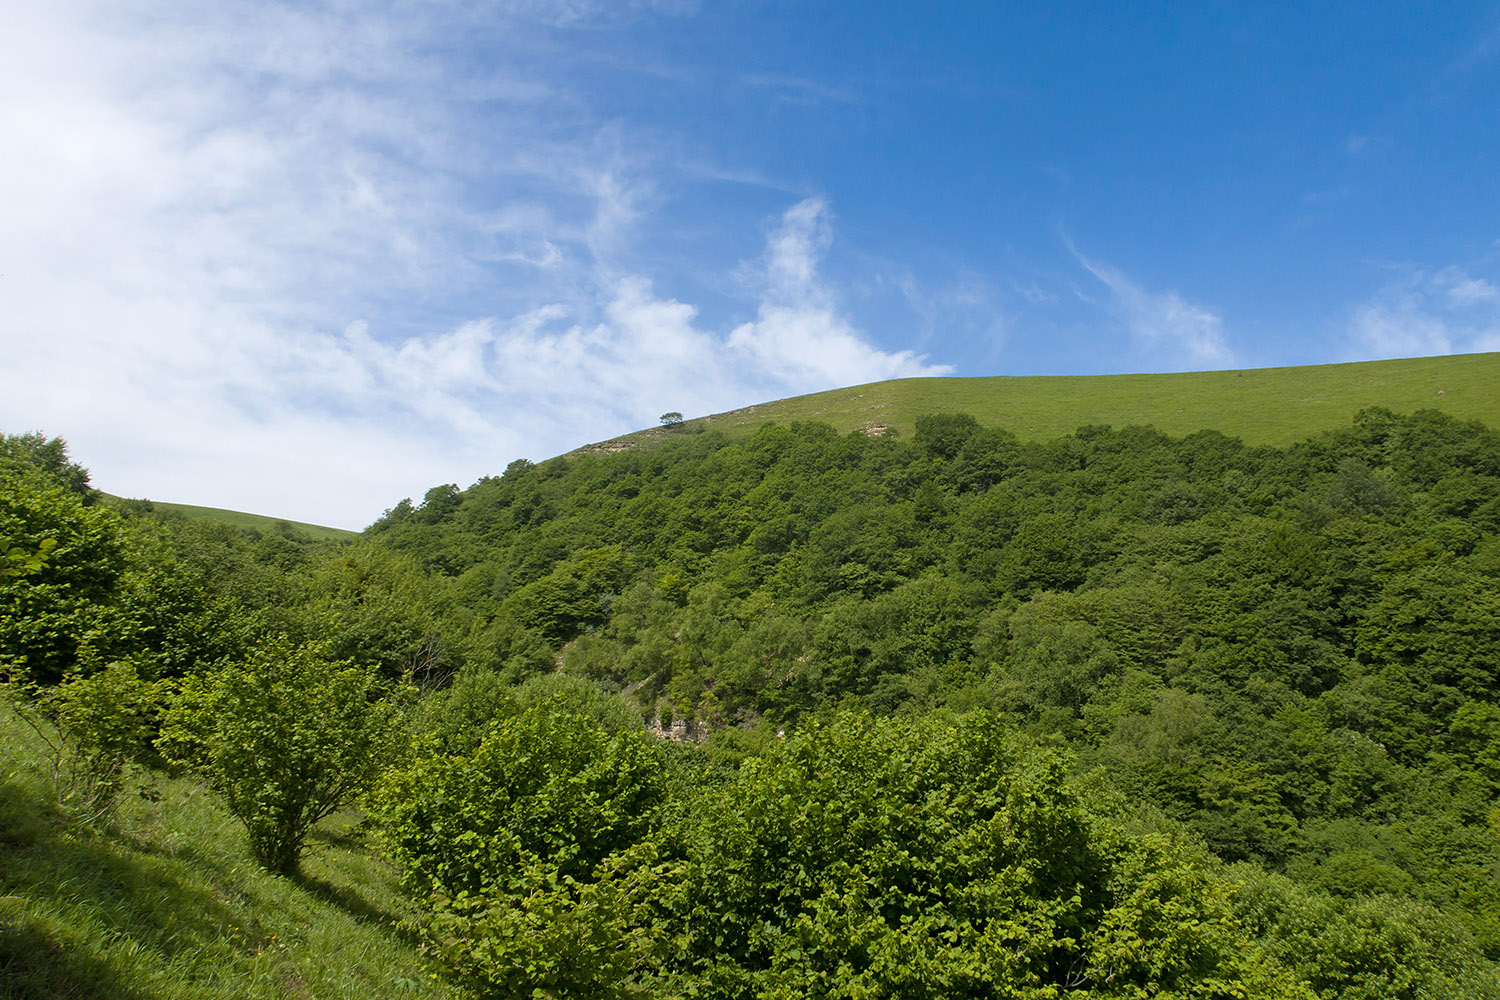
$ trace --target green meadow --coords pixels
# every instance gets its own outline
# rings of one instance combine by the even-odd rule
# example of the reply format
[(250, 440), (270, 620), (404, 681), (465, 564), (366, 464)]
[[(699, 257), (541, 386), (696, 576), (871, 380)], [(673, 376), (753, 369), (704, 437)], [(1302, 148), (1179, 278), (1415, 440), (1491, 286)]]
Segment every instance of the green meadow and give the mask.
[(749, 433), (769, 422), (822, 421), (842, 432), (889, 427), (909, 436), (919, 415), (968, 412), (986, 426), (1003, 427), (1024, 440), (1047, 440), (1086, 425), (1149, 425), (1175, 437), (1206, 429), (1221, 431), (1253, 445), (1284, 445), (1342, 425), (1361, 409), (1377, 405), (1402, 414), (1432, 408), (1462, 419), (1500, 424), (1500, 353), (1479, 354), (1313, 366), (1165, 374), (900, 379), (800, 396), (691, 420), (692, 424), (733, 434)]
[(358, 535), (357, 531), (283, 519), (271, 516), (216, 508), (149, 500), (125, 500), (128, 504), (145, 506), (149, 510), (179, 514), (188, 519), (223, 522), (240, 528), (254, 530), (264, 533), (273, 533), (290, 528), (318, 541), (332, 540), (339, 541), (352, 539)]
[[(967, 412), (985, 426), (1006, 428), (1023, 440), (1041, 441), (1067, 434), (1084, 425), (1151, 426), (1175, 437), (1213, 429), (1255, 445), (1285, 445), (1342, 425), (1361, 409), (1378, 406), (1403, 414), (1431, 408), (1461, 419), (1500, 425), (1500, 352), (1314, 366), (1161, 374), (897, 379), (778, 400), (690, 420), (688, 428), (718, 430), (734, 437), (748, 435), (767, 423), (824, 422), (843, 433), (862, 429), (876, 434), (886, 427), (910, 436), (920, 415)], [(359, 532), (251, 513), (160, 501), (133, 501), (192, 519), (218, 521), (266, 533), (291, 527), (316, 540), (348, 540)], [(607, 450), (647, 442), (670, 432), (653, 427), (578, 450)]]

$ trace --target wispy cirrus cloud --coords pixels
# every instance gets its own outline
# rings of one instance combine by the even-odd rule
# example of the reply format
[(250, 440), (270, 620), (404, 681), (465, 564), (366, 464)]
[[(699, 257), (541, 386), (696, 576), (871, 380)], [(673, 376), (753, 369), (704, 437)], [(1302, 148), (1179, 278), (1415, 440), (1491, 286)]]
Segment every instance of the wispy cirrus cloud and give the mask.
[[(0, 191), (0, 346), (0, 428), (64, 434), (109, 491), (245, 509), (353, 527), (438, 481), (471, 481), (519, 457), (540, 458), (648, 424), (667, 408), (696, 414), (872, 378), (943, 371), (909, 352), (883, 353), (847, 317), (818, 271), (832, 232), (824, 202), (800, 202), (775, 221), (743, 295), (757, 320), (728, 331), (704, 326), (694, 304), (659, 295), (635, 251), (636, 232), (657, 208), (672, 165), (623, 123), (596, 118), (567, 75), (565, 52), (543, 73), (535, 54), (556, 40), (526, 33), (618, 13), (590, 3), (540, 3), (491, 9), (466, 5), (222, 3), (196, 9), (159, 0), (20, 0), (0, 44)], [(470, 59), (478, 36), (485, 59)]]
[(1189, 301), (1176, 291), (1150, 291), (1137, 284), (1115, 266), (1086, 256), (1069, 246), (1081, 266), (1107, 287), (1111, 294), (1110, 306), (1144, 349), (1170, 367), (1227, 366), (1235, 359), (1227, 339), (1222, 318), (1212, 310)]
[(744, 75), (740, 82), (746, 86), (765, 91), (782, 103), (810, 107), (830, 104), (847, 105), (861, 103), (865, 98), (859, 90), (850, 85), (831, 85), (817, 80), (781, 73), (757, 73)]
[(1465, 267), (1449, 266), (1438, 269), (1409, 268), (1368, 300), (1354, 307), (1348, 323), (1347, 339), (1350, 359), (1410, 357), (1500, 350), (1500, 283), (1489, 277), (1474, 274)]

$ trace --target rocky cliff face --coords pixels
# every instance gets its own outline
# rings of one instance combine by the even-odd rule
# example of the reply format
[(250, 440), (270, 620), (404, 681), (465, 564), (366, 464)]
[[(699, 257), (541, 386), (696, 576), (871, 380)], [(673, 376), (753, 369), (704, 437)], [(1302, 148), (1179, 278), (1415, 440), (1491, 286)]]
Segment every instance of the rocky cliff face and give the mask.
[(707, 739), (709, 732), (707, 724), (698, 720), (691, 720), (678, 717), (664, 721), (659, 714), (649, 722), (647, 727), (648, 731), (659, 738), (698, 744)]

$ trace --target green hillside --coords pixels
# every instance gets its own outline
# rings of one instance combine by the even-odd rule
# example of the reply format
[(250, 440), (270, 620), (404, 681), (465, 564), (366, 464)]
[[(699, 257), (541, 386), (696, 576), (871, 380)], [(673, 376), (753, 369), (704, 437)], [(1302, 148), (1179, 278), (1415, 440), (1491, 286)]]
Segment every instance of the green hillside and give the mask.
[[(1268, 384), (1262, 430), (1323, 390), (1329, 428), (1282, 446), (1206, 431), (1175, 436), (1139, 426), (1150, 394), (1119, 380), (1042, 380), (1029, 405), (1086, 426), (1042, 440), (1023, 438), (955, 391), (982, 379), (892, 383), (853, 396), (908, 387), (909, 434), (841, 433), (817, 416), (859, 428), (858, 410), (788, 412), (745, 432), (658, 433), (649, 442), (529, 463), (392, 508), (350, 544), (320, 542), (275, 521), (254, 532), (128, 500), (97, 504), (59, 438), (0, 441), (0, 997), (380, 997), (412, 995), (814, 1000), (829, 997), (1252, 997), (1279, 1000), (1500, 996), (1500, 432), (1453, 414), (1452, 401), (1487, 402), (1476, 378), (1441, 377), (1442, 408), (1406, 406), (1396, 392), (1335, 393), (1327, 371), (1213, 375)], [(1419, 383), (1449, 360), (1334, 369)], [(1118, 386), (1116, 422), (1093, 393), (1069, 411), (1066, 386)], [(1207, 409), (1209, 376), (1166, 376)], [(936, 397), (985, 415), (930, 413)]]
[(181, 514), (188, 519), (224, 522), (239, 528), (252, 529), (265, 533), (277, 531), (280, 526), (287, 525), (315, 540), (345, 540), (355, 538), (359, 533), (351, 530), (288, 520), (265, 515), (208, 507), (146, 500), (131, 501), (125, 503), (144, 505), (150, 510)]
[[(887, 426), (909, 436), (916, 417), (931, 413), (969, 413), (986, 426), (1004, 427), (1024, 440), (1037, 441), (1064, 435), (1084, 425), (1149, 425), (1178, 436), (1204, 429), (1217, 430), (1253, 444), (1284, 445), (1343, 425), (1361, 408), (1380, 406), (1402, 414), (1433, 408), (1458, 418), (1500, 425), (1500, 352), (1412, 359), (1230, 371), (1125, 375), (899, 379), (768, 402), (695, 420), (691, 423), (733, 434), (749, 433), (768, 422), (822, 421), (842, 432)], [(655, 429), (640, 434), (656, 437), (666, 432)]]
[(302, 871), (294, 878), (277, 877), (259, 869), (245, 846), (244, 834), (224, 805), (192, 780), (137, 772), (116, 816), (105, 833), (72, 823), (49, 792), (50, 756), (42, 737), (56, 738), (55, 729), (32, 730), (0, 696), (0, 927), (0, 996), (3, 1000), (60, 997), (152, 1000), (156, 998), (449, 997), (452, 992), (423, 973), (415, 948), (400, 927), (412, 910), (397, 888), (395, 872), (365, 847), (348, 812), (319, 824)]

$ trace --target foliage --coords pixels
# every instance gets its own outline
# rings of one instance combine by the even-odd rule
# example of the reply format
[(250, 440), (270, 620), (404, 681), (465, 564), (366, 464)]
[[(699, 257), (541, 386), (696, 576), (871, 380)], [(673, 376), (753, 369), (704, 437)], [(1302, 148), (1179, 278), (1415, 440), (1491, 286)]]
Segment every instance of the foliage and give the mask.
[(81, 648), (93, 648), (107, 655), (128, 646), (130, 625), (117, 611), (117, 595), (125, 571), (124, 526), (112, 510), (88, 503), (70, 486), (32, 470), (0, 467), (0, 547), (5, 557), (5, 572), (0, 574), (0, 664), (24, 664), (36, 681), (50, 684), (74, 667)]
[(76, 821), (87, 826), (100, 826), (112, 818), (132, 769), (148, 757), (156, 730), (156, 717), (165, 695), (163, 682), (144, 682), (130, 662), (115, 662), (86, 675), (70, 674), (55, 686), (25, 692), (16, 681), (6, 686), (18, 716), (29, 724), (46, 746), (50, 784), (59, 805)]
[(126, 567), (114, 605), (129, 624), (132, 657), (159, 676), (176, 677), (244, 660), (257, 645), (279, 635), (306, 634), (307, 605), (285, 567), (303, 568), (302, 550), (294, 547), (292, 552), (219, 523), (133, 518), (125, 542)]
[(52, 551), (57, 545), (57, 539), (48, 537), (40, 540), (34, 551), (15, 545), (10, 544), (8, 539), (0, 538), (0, 576), (17, 577), (28, 576), (39, 571), (45, 566)]
[(561, 673), (550, 673), (533, 677), (514, 689), (517, 704), (523, 708), (544, 704), (548, 711), (579, 715), (608, 730), (637, 731), (643, 726), (640, 712), (616, 694), (609, 693), (593, 682)]
[(295, 647), (283, 640), (260, 648), (244, 663), (225, 667), (209, 675), (189, 676), (165, 712), (158, 746), (169, 760), (188, 766), (223, 796), (231, 811), (245, 824), (254, 857), (272, 873), (287, 874), (296, 871), (310, 828), (363, 792), (398, 750), (402, 722), (398, 695), (383, 691), (374, 670), (347, 662), (329, 662), (319, 647)]
[(1293, 984), (1266, 971), (1236, 931), (1224, 889), (1191, 852), (1162, 838), (1128, 838), (1088, 811), (1064, 779), (1066, 761), (1059, 753), (1015, 739), (998, 719), (976, 714), (953, 724), (936, 719), (907, 724), (848, 715), (814, 726), (743, 766), (741, 774), (686, 810), (687, 867), (681, 897), (684, 981), (701, 995), (831, 996), (947, 996), (1042, 997), (1082, 988), (1094, 996), (1226, 996), (1254, 981), (1264, 996), (1300, 996)]
[(651, 897), (659, 888), (664, 871), (627, 852), (600, 867), (587, 882), (573, 879), (542, 859), (525, 858), (498, 883), (475, 893), (436, 897), (424, 927), (428, 955), (450, 979), (478, 997), (578, 998), (582, 1000), (637, 1000), (657, 995), (652, 987), (662, 948), (651, 926)]
[(330, 643), (330, 655), (337, 659), (353, 659), (378, 666), (389, 680), (411, 675), (419, 684), (438, 685), (460, 666), (463, 635), (450, 614), (449, 589), (444, 578), (425, 575), (414, 558), (367, 542), (356, 542), (312, 563), (307, 581), (309, 593), (305, 609), (313, 623), (312, 630)]
[(470, 754), (424, 756), (387, 776), (372, 801), (388, 848), (410, 886), (428, 896), (430, 909), (422, 931), (437, 966), (481, 996), (620, 997), (631, 996), (647, 950), (639, 918), (651, 881), (635, 863), (621, 864), (620, 856), (650, 833), (666, 789), (663, 764), (639, 727), (623, 729), (568, 710), (566, 695), (554, 693), (494, 722)]
[(58, 437), (49, 439), (38, 431), (17, 435), (0, 433), (0, 475), (13, 474), (18, 470), (29, 470), (42, 476), (87, 501), (92, 501), (93, 495), (89, 485), (89, 471), (71, 460), (65, 440)]
[[(281, 530), (253, 533), (136, 508), (104, 514), (35, 463), (7, 466), (7, 554), (0, 619), (10, 663), (45, 661), (42, 687), (111, 659), (134, 664), (143, 678), (182, 678), (192, 719), (162, 744), (204, 765), (213, 691), (243, 686), (219, 703), (308, 702), (355, 657), (389, 680), (419, 668), (425, 690), (377, 800), (391, 854), (404, 868), (432, 961), (475, 992), (563, 995), (1299, 995), (1299, 980), (1321, 997), (1482, 995), (1500, 951), (1499, 757), (1500, 435), (1435, 412), (1365, 411), (1344, 427), (1286, 447), (1250, 447), (1221, 433), (1085, 426), (1049, 441), (1027, 440), (959, 413), (915, 413), (915, 434), (841, 434), (816, 423), (653, 437), (652, 448), (517, 464), (464, 490), (448, 483), (391, 509), (357, 546), (326, 547)], [(639, 723), (653, 716), (665, 728), (682, 719), (706, 747), (652, 742)], [(343, 705), (394, 709), (367, 672)], [(246, 717), (268, 760), (298, 760)]]
[(584, 880), (606, 857), (639, 841), (650, 830), (665, 789), (662, 765), (643, 732), (610, 728), (589, 717), (569, 712), (553, 700), (541, 700), (510, 716), (495, 721), (471, 753), (421, 757), (385, 777), (371, 803), (384, 822), (390, 850), (413, 886), (451, 896), (481, 890), (504, 878), (518, 859), (545, 859), (560, 875)]
[[(1287, 870), (1310, 889), (1394, 894), (1452, 917), (1484, 954), (1500, 954), (1500, 895), (1492, 882), (1500, 848), (1488, 825), (1494, 795), (1495, 621), (1500, 614), (1500, 437), (1436, 413), (1367, 412), (1344, 428), (1286, 448), (1254, 448), (1215, 432), (1175, 439), (1147, 428), (1086, 427), (1050, 442), (1027, 442), (954, 413), (919, 420), (912, 438), (839, 434), (818, 425), (766, 426), (740, 439), (706, 434), (663, 437), (649, 450), (519, 465), (443, 499), (443, 518), (391, 517), (372, 527), (371, 537), (452, 578), (474, 620), (470, 653), (497, 668), (495, 685), (561, 670), (630, 699), (659, 720), (792, 729), (837, 703), (907, 719), (939, 711), (998, 710), (999, 726), (1065, 742), (1082, 772), (1096, 771), (1174, 831), (1184, 830), (1222, 858)], [(700, 761), (687, 750), (673, 754), (674, 789), (716, 788), (744, 803), (742, 780), (780, 752), (714, 754)], [(819, 919), (849, 929), (854, 886), (830, 881)], [(731, 974), (725, 958), (699, 955), (696, 975)], [(835, 802), (836, 792), (813, 784), (786, 800)], [(748, 975), (769, 991), (772, 943)], [(707, 814), (712, 809), (683, 790), (672, 808)], [(665, 921), (683, 897), (660, 898), (652, 920)], [(745, 941), (761, 917), (727, 934)], [(692, 858), (671, 840), (661, 857)]]
[(1133, 836), (1089, 809), (1067, 783), (1065, 756), (1016, 737), (995, 717), (900, 722), (841, 715), (760, 750), (715, 782), (662, 784), (662, 766), (638, 736), (593, 727), (583, 718), (537, 707), (498, 723), (471, 756), (423, 758), (388, 781), (377, 798), (389, 848), (412, 886), (428, 897), (423, 936), (435, 965), (479, 996), (910, 996), (1043, 997), (1081, 988), (1098, 997), (1308, 997), (1242, 934), (1229, 909), (1229, 883), (1215, 873), (1211, 859), (1160, 835)]
[(416, 752), (437, 755), (467, 755), (484, 739), (493, 723), (517, 712), (517, 705), (513, 688), (497, 672), (481, 667), (466, 667), (455, 675), (448, 686), (429, 693), (416, 704), (410, 722), (410, 732)]
[(1351, 1000), (1486, 1000), (1500, 996), (1500, 967), (1484, 956), (1461, 924), (1428, 905), (1391, 895), (1373, 895), (1344, 900), (1300, 887), (1285, 877), (1244, 869), (1237, 873), (1245, 882), (1235, 902), (1236, 913), (1273, 956), (1314, 987), (1319, 996)]
[(608, 619), (611, 600), (629, 569), (629, 558), (619, 545), (583, 551), (561, 562), (546, 575), (516, 589), (506, 600), (506, 614), (524, 628), (532, 630), (550, 643), (575, 635), (584, 628), (605, 624)]
[(362, 846), (351, 814), (335, 814), (310, 835), (321, 849), (305, 858), (302, 879), (277, 878), (262, 870), (248, 854), (241, 824), (194, 780), (149, 773), (151, 796), (125, 795), (107, 828), (83, 831), (50, 808), (49, 750), (38, 734), (0, 706), (0, 997), (17, 1000), (37, 998), (107, 998), (115, 1000), (277, 1000), (300, 996), (312, 1000), (440, 1000), (457, 996), (451, 988), (426, 974), (400, 922), (412, 914), (388, 864)]

